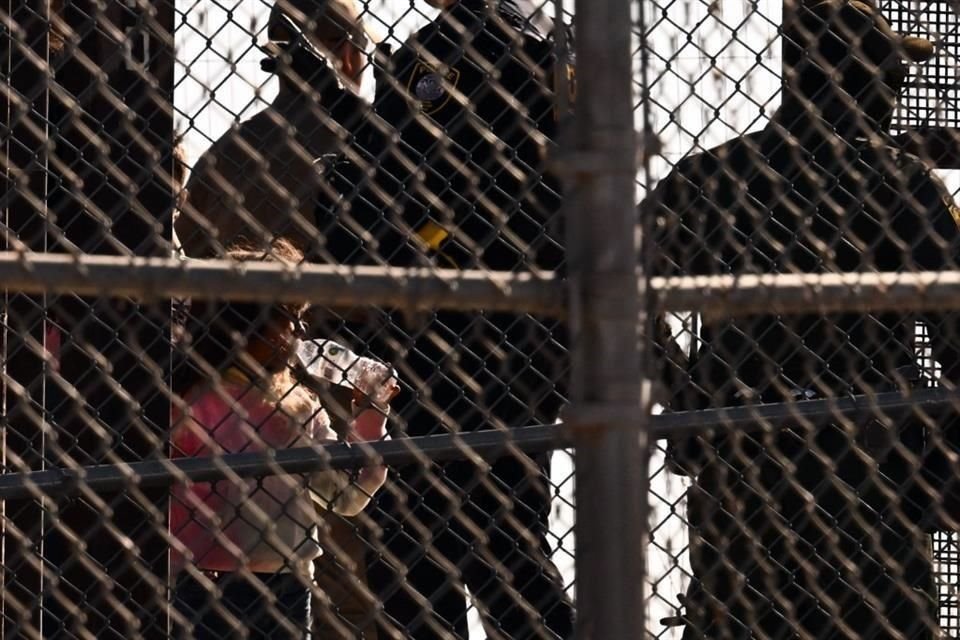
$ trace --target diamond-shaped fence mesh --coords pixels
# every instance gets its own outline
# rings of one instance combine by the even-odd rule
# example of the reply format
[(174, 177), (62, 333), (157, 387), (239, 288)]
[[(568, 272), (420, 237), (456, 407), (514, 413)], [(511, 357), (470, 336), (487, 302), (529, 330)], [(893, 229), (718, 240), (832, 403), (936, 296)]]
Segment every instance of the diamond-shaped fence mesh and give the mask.
[(932, 638), (960, 636), (957, 405), (960, 208), (955, 204), (957, 8), (946, 2), (605, 0), (254, 0), (177, 2), (47, 0), (3, 3), (3, 331), (0, 616), (3, 637), (352, 638)]
[[(952, 389), (951, 315), (934, 303), (924, 310), (912, 305), (831, 315), (812, 301), (787, 315), (760, 315), (761, 305), (737, 314), (736, 304), (671, 318), (676, 366), (663, 404), (682, 412), (727, 408), (700, 424), (715, 427), (704, 435), (670, 439), (663, 456), (651, 459), (650, 608), (671, 627), (647, 626), (668, 637), (956, 637), (956, 545), (951, 474), (955, 453), (948, 405), (924, 406), (914, 399), (897, 411), (870, 409), (881, 393), (894, 392), (916, 397), (920, 388)], [(954, 201), (955, 49), (956, 13), (948, 3), (882, 3), (881, 8), (899, 34), (932, 39), (937, 49), (931, 61), (924, 42), (901, 42), (877, 26), (876, 9), (864, 3), (811, 3), (803, 9), (777, 3), (677, 3), (655, 3), (647, 31), (649, 100), (641, 106), (655, 146), (644, 187), (659, 185), (646, 210), (652, 267), (657, 275), (736, 275), (744, 275), (935, 271), (953, 269), (958, 215)], [(888, 88), (903, 85), (897, 107)], [(830, 300), (850, 295), (840, 286)]]

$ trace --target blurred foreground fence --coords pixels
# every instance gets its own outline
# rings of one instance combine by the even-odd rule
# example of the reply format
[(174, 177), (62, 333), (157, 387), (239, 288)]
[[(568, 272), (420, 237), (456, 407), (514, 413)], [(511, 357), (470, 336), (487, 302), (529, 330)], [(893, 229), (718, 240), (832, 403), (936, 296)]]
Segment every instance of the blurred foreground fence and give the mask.
[(47, 0), (3, 3), (3, 312), (2, 635), (6, 637), (200, 637), (531, 638), (742, 637), (931, 638), (957, 635), (958, 414), (960, 208), (954, 203), (956, 16), (947, 3), (618, 2), (247, 0), (238, 3)]

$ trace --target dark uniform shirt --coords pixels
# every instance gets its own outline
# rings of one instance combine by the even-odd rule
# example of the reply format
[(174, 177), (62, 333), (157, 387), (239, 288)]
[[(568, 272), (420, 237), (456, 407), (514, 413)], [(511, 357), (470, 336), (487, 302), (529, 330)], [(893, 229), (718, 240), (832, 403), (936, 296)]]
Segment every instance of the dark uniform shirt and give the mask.
[[(317, 210), (317, 227), (326, 239), (323, 252), (336, 262), (513, 271), (562, 269), (564, 255), (558, 182), (543, 167), (557, 127), (552, 88), (554, 45), (518, 25), (525, 24), (520, 15), (503, 4), (493, 13), (483, 2), (465, 0), (411, 36), (379, 74), (375, 115), (355, 138), (353, 157), (328, 155), (326, 179), (340, 197), (322, 198)], [(564, 337), (555, 320), (512, 314), (438, 312), (414, 326), (396, 317), (414, 338), (430, 330), (439, 335), (439, 363), (456, 369), (431, 378), (461, 397), (475, 389), (480, 397), (447, 411), (460, 430), (496, 426), (491, 413), (510, 426), (552, 422), (560, 412), (566, 368)], [(442, 429), (437, 417), (410, 421), (411, 434)], [(456, 362), (450, 361), (449, 344), (466, 345)], [(500, 346), (494, 355), (485, 355), (491, 344)], [(390, 136), (393, 130), (399, 131), (399, 141)]]
[(401, 131), (405, 153), (425, 174), (406, 186), (423, 205), (410, 222), (418, 228), (442, 228), (442, 234), (433, 236), (435, 250), (442, 254), (444, 266), (508, 270), (557, 269), (562, 261), (558, 184), (544, 173), (544, 160), (556, 130), (553, 85), (553, 43), (516, 28), (525, 24), (520, 16), (503, 5), (493, 13), (480, 0), (463, 1), (417, 32), (390, 60), (389, 69), (378, 80), (377, 111)]
[[(683, 160), (658, 188), (660, 272), (673, 275), (874, 272), (949, 268), (957, 224), (949, 212), (957, 210), (949, 193), (916, 157), (864, 141), (844, 146), (838, 154), (835, 146), (812, 153), (788, 143), (770, 131), (742, 137), (706, 153)], [(797, 388), (837, 396), (874, 391), (882, 384), (895, 384), (894, 370), (915, 363), (912, 320), (899, 314), (854, 314), (789, 317), (767, 316), (748, 321), (706, 322), (704, 345), (711, 354), (701, 353), (698, 380), (710, 381), (711, 393), (729, 401), (752, 393), (772, 401), (789, 397)]]
[[(483, 1), (463, 0), (417, 32), (379, 68), (375, 115), (356, 139), (353, 157), (327, 157), (327, 178), (341, 196), (319, 202), (316, 223), (326, 239), (324, 250), (337, 262), (512, 271), (559, 270), (564, 260), (558, 184), (543, 168), (557, 126), (553, 95), (553, 44), (537, 35), (506, 3), (492, 11)], [(396, 470), (405, 494), (381, 492), (379, 506), (433, 532), (432, 544), (463, 570), (461, 579), (483, 603), (486, 620), (510, 638), (528, 638), (547, 628), (558, 637), (572, 636), (572, 608), (549, 557), (546, 529), (550, 503), (546, 454), (518, 454), (498, 460), (490, 471), (464, 459), (436, 465), (426, 473), (421, 465)], [(369, 343), (390, 347), (401, 378), (412, 385), (393, 401), (399, 423), (409, 435), (554, 423), (564, 402), (567, 366), (565, 329), (555, 320), (523, 314), (437, 310), (414, 318), (386, 311), (353, 330)], [(424, 559), (403, 575), (404, 582), (432, 599), (433, 614), (465, 629), (465, 599), (446, 575), (427, 577), (430, 562)], [(383, 535), (399, 558), (411, 554), (403, 524), (392, 518)], [(421, 619), (420, 606), (397, 606), (390, 597), (385, 609), (398, 620)], [(511, 569), (511, 579), (492, 572), (483, 558), (494, 557)], [(533, 624), (516, 599), (523, 598), (544, 620)], [(432, 637), (425, 623), (413, 622), (407, 632), (417, 637)], [(476, 538), (477, 529), (486, 533), (482, 549), (461, 542)]]
[[(929, 497), (915, 487), (927, 435), (914, 420), (886, 426), (869, 418), (857, 423), (777, 425), (675, 443), (676, 462), (696, 479), (688, 497), (693, 581), (687, 602), (690, 637), (824, 637), (837, 638), (931, 637), (937, 625), (922, 521), (930, 507)], [(773, 124), (763, 131), (738, 138), (708, 152), (682, 160), (652, 195), (657, 217), (657, 272), (663, 275), (889, 272), (951, 268), (957, 247), (957, 209), (945, 188), (917, 158), (881, 144), (824, 135), (789, 140)], [(906, 389), (923, 383), (915, 342), (917, 315), (881, 312), (705, 318), (690, 365), (689, 383), (671, 399), (675, 410), (825, 398)], [(942, 344), (934, 348), (937, 357), (955, 363), (956, 349)], [(933, 316), (923, 318), (937, 332), (944, 325)]]
[(314, 96), (285, 91), (268, 107), (224, 134), (197, 161), (187, 186), (187, 202), (176, 223), (176, 231), (185, 253), (191, 257), (215, 257), (221, 255), (224, 248), (238, 242), (266, 245), (275, 237), (286, 237), (312, 258), (319, 239), (313, 226), (314, 194), (325, 187), (314, 161), (318, 156), (335, 153), (342, 148), (344, 132), (352, 131), (368, 106), (362, 99), (341, 87), (335, 74), (322, 60), (313, 60), (310, 75)]

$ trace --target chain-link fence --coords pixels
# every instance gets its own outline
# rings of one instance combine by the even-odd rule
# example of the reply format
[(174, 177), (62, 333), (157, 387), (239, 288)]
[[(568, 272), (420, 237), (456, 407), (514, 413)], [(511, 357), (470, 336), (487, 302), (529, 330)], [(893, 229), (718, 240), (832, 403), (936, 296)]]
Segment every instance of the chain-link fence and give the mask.
[(5, 5), (5, 224), (9, 291), (5, 311), (4, 635), (43, 637), (287, 637), (313, 632), (320, 637), (569, 636), (573, 631), (570, 455), (550, 474), (550, 452), (570, 442), (556, 423), (566, 399), (569, 362), (563, 284), (555, 275), (563, 259), (559, 179), (547, 168), (569, 116), (572, 60), (568, 14), (464, 4), (444, 10), (296, 0), (274, 4), (52, 2)]
[(42, 0), (3, 3), (4, 312), (3, 316), (2, 635), (12, 637), (602, 638), (929, 638), (958, 636), (955, 378), (959, 210), (954, 202), (956, 15), (950, 3), (601, 1), (477, 0), (258, 0), (177, 2)]
[[(647, 37), (664, 45), (651, 48), (651, 96), (644, 113), (662, 147), (651, 163), (650, 188), (668, 174), (649, 203), (655, 270), (662, 275), (733, 274), (741, 277), (729, 283), (745, 293), (707, 310), (692, 295), (688, 303), (701, 312), (675, 317), (671, 331), (679, 340), (682, 372), (667, 395), (674, 410), (730, 409), (700, 423), (715, 429), (697, 438), (670, 439), (660, 476), (652, 463), (653, 533), (652, 603), (678, 627), (661, 632), (679, 636), (684, 627), (709, 637), (956, 637), (956, 559), (952, 517), (950, 404), (927, 404), (919, 387), (950, 389), (951, 304), (913, 295), (896, 304), (896, 287), (859, 288), (870, 276), (839, 278), (815, 300), (806, 285), (786, 279), (752, 281), (749, 275), (798, 274), (824, 285), (839, 273), (936, 271), (953, 269), (955, 222), (953, 148), (954, 125), (955, 13), (948, 3), (881, 3), (897, 32), (931, 39), (937, 46), (932, 60), (927, 43), (898, 40), (880, 27), (872, 6), (835, 4), (665, 3), (656, 10)], [(905, 89), (891, 121), (892, 97), (876, 79)], [(790, 305), (771, 305), (768, 295), (792, 290), (797, 298)], [(883, 405), (886, 392), (905, 394), (901, 409)], [(946, 283), (950, 276), (940, 272), (928, 281)]]

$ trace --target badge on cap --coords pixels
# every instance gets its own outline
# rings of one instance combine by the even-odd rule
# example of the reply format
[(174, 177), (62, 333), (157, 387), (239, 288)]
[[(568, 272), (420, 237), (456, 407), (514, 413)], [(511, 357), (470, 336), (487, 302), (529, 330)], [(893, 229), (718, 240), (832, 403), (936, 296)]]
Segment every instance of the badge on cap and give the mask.
[(407, 87), (408, 92), (420, 102), (421, 110), (428, 115), (437, 112), (449, 102), (451, 95), (450, 90), (456, 87), (460, 74), (457, 69), (449, 69), (443, 73), (423, 63), (418, 63), (410, 77)]

